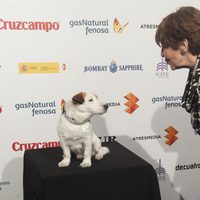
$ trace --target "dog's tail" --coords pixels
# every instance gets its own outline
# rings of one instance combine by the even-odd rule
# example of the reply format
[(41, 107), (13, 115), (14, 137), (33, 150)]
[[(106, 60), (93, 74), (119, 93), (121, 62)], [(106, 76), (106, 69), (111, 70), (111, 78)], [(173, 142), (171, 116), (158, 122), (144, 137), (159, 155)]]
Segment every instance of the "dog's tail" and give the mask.
[(103, 158), (103, 156), (109, 153), (109, 149), (106, 147), (100, 147), (97, 151), (97, 152), (95, 156), (96, 159), (99, 160)]

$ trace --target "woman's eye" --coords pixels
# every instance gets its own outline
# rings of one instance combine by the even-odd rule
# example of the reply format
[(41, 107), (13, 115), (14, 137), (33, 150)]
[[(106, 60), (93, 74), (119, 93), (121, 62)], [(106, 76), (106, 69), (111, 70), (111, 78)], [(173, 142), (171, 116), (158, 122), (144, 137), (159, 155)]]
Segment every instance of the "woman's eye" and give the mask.
[(88, 100), (91, 102), (94, 100), (92, 99)]

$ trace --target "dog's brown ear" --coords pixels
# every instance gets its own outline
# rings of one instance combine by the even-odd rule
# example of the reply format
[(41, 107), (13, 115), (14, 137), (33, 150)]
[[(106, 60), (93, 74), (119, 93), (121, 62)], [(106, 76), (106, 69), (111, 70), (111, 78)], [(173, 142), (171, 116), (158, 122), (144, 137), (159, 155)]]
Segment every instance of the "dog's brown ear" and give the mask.
[(74, 105), (78, 104), (82, 104), (84, 101), (84, 99), (86, 95), (84, 92), (81, 92), (77, 94), (72, 97), (72, 100), (73, 104), (76, 104)]
[(61, 102), (61, 107), (62, 115), (65, 111), (65, 103), (66, 103), (64, 99), (62, 99)]

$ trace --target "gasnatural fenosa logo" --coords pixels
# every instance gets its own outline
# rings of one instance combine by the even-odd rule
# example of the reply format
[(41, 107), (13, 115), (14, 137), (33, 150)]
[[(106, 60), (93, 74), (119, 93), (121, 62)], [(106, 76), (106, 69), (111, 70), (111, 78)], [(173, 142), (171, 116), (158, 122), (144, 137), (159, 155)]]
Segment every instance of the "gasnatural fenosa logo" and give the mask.
[(32, 116), (33, 117), (40, 115), (43, 115), (56, 114), (56, 105), (55, 101), (50, 101), (52, 102), (35, 102), (19, 103), (15, 104), (15, 109), (18, 111), (26, 110), (27, 109), (31, 110)]
[(181, 106), (181, 104), (182, 96), (154, 96), (156, 97), (152, 97), (152, 103), (154, 104), (161, 103), (163, 104), (165, 109), (176, 108), (182, 107)]
[(81, 20), (70, 20), (69, 23), (70, 28), (74, 28), (83, 27), (85, 31), (84, 30), (85, 34), (85, 35), (94, 34), (108, 34), (109, 32), (109, 20), (107, 19), (98, 20), (92, 19), (83, 19)]
[[(85, 35), (96, 34), (109, 34), (110, 32), (110, 24), (108, 19), (103, 19), (99, 20), (95, 19), (83, 19), (79, 20), (70, 20), (69, 23), (70, 28), (74, 28), (83, 27), (84, 29)], [(113, 24), (113, 31), (116, 33), (122, 33), (125, 29), (129, 23), (130, 22), (128, 22), (124, 24), (122, 26), (117, 18), (115, 18)]]

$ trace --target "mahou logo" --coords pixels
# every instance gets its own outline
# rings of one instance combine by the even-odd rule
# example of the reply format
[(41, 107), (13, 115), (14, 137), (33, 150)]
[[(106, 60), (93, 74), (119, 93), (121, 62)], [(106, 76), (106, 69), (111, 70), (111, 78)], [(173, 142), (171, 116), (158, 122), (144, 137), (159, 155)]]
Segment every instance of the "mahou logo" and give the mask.
[(43, 31), (48, 32), (54, 30), (59, 30), (60, 26), (59, 22), (40, 21), (12, 21), (1, 19), (0, 20), (0, 31), (3, 30), (13, 30), (30, 31), (34, 31), (38, 30), (39, 31)]

